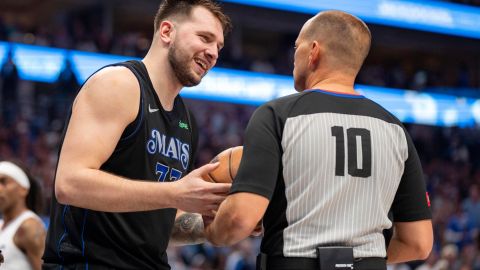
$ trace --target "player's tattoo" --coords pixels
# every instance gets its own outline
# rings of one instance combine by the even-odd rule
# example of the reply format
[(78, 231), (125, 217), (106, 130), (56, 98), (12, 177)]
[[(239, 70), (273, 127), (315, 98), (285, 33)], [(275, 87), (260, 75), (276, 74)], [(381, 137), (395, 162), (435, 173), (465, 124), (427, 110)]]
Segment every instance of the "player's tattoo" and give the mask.
[(171, 240), (174, 244), (178, 245), (195, 244), (202, 243), (205, 241), (203, 220), (200, 214), (184, 213), (177, 217), (173, 228), (171, 236)]

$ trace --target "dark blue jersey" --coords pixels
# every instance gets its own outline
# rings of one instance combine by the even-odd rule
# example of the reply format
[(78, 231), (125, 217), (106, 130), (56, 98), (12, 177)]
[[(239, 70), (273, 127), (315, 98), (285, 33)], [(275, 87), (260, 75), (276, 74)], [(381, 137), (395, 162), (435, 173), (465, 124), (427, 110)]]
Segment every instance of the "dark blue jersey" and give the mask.
[[(107, 213), (60, 204), (53, 195), (51, 210), (51, 222), (48, 232), (46, 248), (44, 258), (45, 263), (62, 264), (83, 264), (89, 269), (102, 268), (129, 269), (170, 269), (167, 259), (166, 250), (176, 214), (176, 209), (163, 209), (151, 211), (123, 213)], [(139, 61), (130, 61), (114, 65), (128, 67), (136, 76), (140, 86), (141, 96), (138, 116), (124, 131), (113, 153), (107, 161), (101, 166), (101, 170), (126, 178), (143, 181), (164, 182), (178, 180), (190, 171), (193, 163), (193, 157), (198, 141), (197, 127), (180, 96), (176, 97), (173, 110), (168, 112), (163, 109), (143, 63)]]

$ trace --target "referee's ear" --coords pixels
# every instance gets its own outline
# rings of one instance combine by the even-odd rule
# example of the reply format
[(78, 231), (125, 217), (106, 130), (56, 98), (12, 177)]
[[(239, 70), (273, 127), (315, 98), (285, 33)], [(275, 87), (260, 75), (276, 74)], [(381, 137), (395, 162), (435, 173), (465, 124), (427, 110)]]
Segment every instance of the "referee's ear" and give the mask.
[(311, 43), (310, 47), (309, 62), (309, 66), (313, 71), (317, 69), (324, 54), (324, 49), (322, 45), (316, 40), (315, 40)]

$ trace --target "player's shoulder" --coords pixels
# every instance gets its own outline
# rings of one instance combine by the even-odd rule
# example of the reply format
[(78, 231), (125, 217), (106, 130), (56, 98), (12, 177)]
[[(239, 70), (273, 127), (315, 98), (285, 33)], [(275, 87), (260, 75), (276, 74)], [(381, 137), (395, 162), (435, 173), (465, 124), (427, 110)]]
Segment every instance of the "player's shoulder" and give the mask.
[(45, 229), (45, 226), (43, 222), (39, 217), (35, 216), (31, 216), (31, 217), (26, 218), (21, 224), (19, 227), (19, 230), (29, 230), (37, 228), (41, 228)]
[(41, 248), (44, 243), (40, 240), (45, 238), (46, 230), (44, 225), (40, 218), (34, 216), (26, 218), (19, 227), (14, 237), (14, 241), (17, 246), (23, 249), (34, 249)]
[(95, 73), (87, 80), (82, 88), (83, 89), (98, 88), (102, 91), (108, 91), (114, 89), (130, 89), (139, 85), (135, 76), (131, 70), (125, 66), (108, 66), (101, 69)]
[(139, 101), (140, 97), (140, 84), (133, 72), (124, 66), (107, 66), (94, 73), (85, 83), (80, 90), (75, 100), (74, 107), (78, 103), (86, 103), (101, 107), (105, 106), (107, 107), (111, 106), (115, 107), (132, 105), (132, 110), (135, 110), (136, 105), (131, 101)]
[(39, 233), (45, 232), (45, 226), (39, 217), (30, 217), (28, 218), (27, 218), (22, 222), (18, 228), (15, 236), (18, 240), (22, 242), (27, 241), (33, 235), (35, 235)]

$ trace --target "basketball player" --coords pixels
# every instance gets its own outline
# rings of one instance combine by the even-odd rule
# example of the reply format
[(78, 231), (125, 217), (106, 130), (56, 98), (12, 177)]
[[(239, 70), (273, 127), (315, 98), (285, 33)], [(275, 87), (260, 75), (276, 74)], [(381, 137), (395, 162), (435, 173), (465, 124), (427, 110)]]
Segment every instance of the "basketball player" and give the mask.
[(37, 210), (41, 205), (38, 200), (39, 191), (36, 183), (29, 177), (27, 172), (16, 164), (9, 161), (2, 161), (0, 164), (0, 208), (3, 218), (0, 222), (0, 249), (4, 255), (5, 262), (2, 264), (1, 269), (10, 270), (18, 270), (41, 269), (41, 257), (44, 250), (46, 231), (42, 221), (32, 210)]
[[(216, 168), (215, 164), (205, 166), (191, 172), (198, 139), (197, 127), (179, 94), (182, 87), (198, 85), (205, 74), (215, 65), (224, 41), (224, 33), (229, 31), (230, 23), (217, 4), (209, 0), (168, 0), (161, 4), (155, 19), (155, 31), (151, 47), (143, 60), (122, 63), (107, 67), (97, 72), (84, 84), (75, 100), (60, 152), (55, 181), (55, 197), (52, 204), (51, 225), (48, 232), (44, 269), (170, 269), (167, 259), (166, 250), (173, 227), (172, 241), (176, 244), (197, 243), (204, 240), (201, 214), (210, 215), (225, 197), (231, 184), (206, 183), (200, 176)], [(195, 215), (179, 212), (175, 221), (177, 209), (187, 212), (200, 213)]]
[[(262, 216), (265, 231), (257, 264), (259, 269), (318, 269), (318, 264), (327, 265), (324, 269), (386, 269), (386, 255), (390, 264), (426, 258), (432, 247), (433, 238), (431, 219), (420, 162), (412, 141), (400, 121), (380, 106), (355, 91), (354, 80), (370, 48), (371, 34), (364, 22), (349, 14), (339, 11), (326, 11), (320, 13), (305, 23), (295, 43), (294, 75), (295, 87), (299, 93), (271, 101), (256, 110), (247, 128), (242, 160), (229, 197), (222, 203), (214, 220), (206, 229), (207, 238), (216, 245), (230, 245), (248, 236)], [(394, 235), (387, 249), (382, 231), (393, 226), (387, 215), (391, 208), (393, 215)]]

